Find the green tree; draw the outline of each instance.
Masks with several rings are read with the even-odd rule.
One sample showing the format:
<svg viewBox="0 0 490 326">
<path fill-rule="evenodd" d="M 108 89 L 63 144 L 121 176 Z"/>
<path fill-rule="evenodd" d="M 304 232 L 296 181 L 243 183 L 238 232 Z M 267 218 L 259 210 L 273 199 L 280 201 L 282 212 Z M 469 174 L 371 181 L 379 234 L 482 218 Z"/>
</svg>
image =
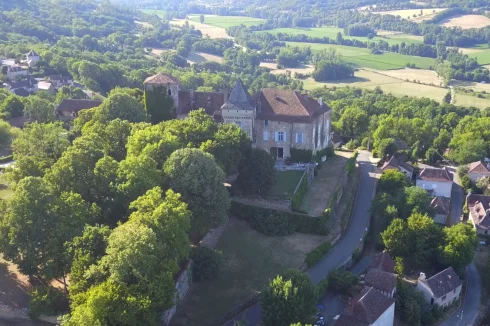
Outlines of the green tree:
<svg viewBox="0 0 490 326">
<path fill-rule="evenodd" d="M 146 112 L 142 104 L 136 99 L 126 94 L 117 93 L 107 97 L 104 101 L 96 110 L 95 119 L 104 122 L 108 122 L 115 119 L 127 120 L 131 122 L 142 122 L 147 120 Z"/>
<path fill-rule="evenodd" d="M 399 277 L 403 277 L 404 273 L 404 265 L 403 258 L 401 257 L 395 257 L 395 272 Z"/>
<path fill-rule="evenodd" d="M 200 18 L 200 23 L 203 24 L 204 24 L 205 20 L 204 14 L 203 16 L 201 13 Z"/>
<path fill-rule="evenodd" d="M 6 120 L 15 118 L 23 116 L 24 112 L 24 105 L 23 103 L 18 96 L 11 94 L 5 99 L 0 103 L 0 116 L 1 118 Z"/>
<path fill-rule="evenodd" d="M 385 247 L 392 255 L 397 256 L 401 256 L 403 257 L 407 255 L 409 249 L 407 245 L 409 239 L 409 235 L 406 222 L 402 219 L 396 218 L 392 222 L 384 232 L 380 233 Z"/>
<path fill-rule="evenodd" d="M 87 135 L 92 133 L 98 135 L 102 141 L 101 146 L 107 154 L 119 162 L 126 158 L 127 154 L 127 143 L 132 131 L 132 126 L 130 122 L 126 120 L 116 119 L 106 123 L 96 121 L 92 124 L 87 124 L 82 130 L 82 135 Z"/>
<path fill-rule="evenodd" d="M 199 246 L 192 249 L 191 256 L 193 263 L 193 280 L 198 282 L 202 280 L 209 280 L 215 278 L 219 272 L 223 259 L 221 252 L 212 249 L 205 246 Z"/>
<path fill-rule="evenodd" d="M 177 117 L 176 113 L 176 109 L 174 103 L 173 98 L 167 94 L 166 88 L 162 86 L 152 86 L 152 88 L 145 88 L 144 95 L 144 103 L 145 109 L 149 116 L 150 120 L 152 124 L 157 124 L 163 121 L 174 119 Z"/>
<path fill-rule="evenodd" d="M 375 147 L 379 157 L 382 158 L 386 158 L 387 156 L 391 156 L 395 154 L 398 150 L 396 146 L 395 139 L 391 138 L 386 138 L 388 139 L 382 139 Z"/>
<path fill-rule="evenodd" d="M 346 294 L 350 290 L 352 286 L 356 285 L 359 281 L 359 278 L 353 274 L 349 271 L 347 271 L 340 269 L 336 269 L 331 271 L 328 275 L 328 280 L 329 288 L 335 291 L 340 292 Z"/>
<path fill-rule="evenodd" d="M 401 213 L 401 217 L 406 218 L 410 216 L 413 212 L 417 212 L 423 214 L 427 213 L 427 210 L 431 202 L 431 198 L 427 192 L 423 189 L 413 186 L 411 187 L 406 187 L 403 194 L 404 200 L 404 204 L 400 212 Z"/>
<path fill-rule="evenodd" d="M 66 285 L 65 276 L 69 268 L 69 260 L 64 250 L 64 244 L 82 233 L 85 224 L 92 222 L 99 213 L 97 206 L 91 206 L 82 200 L 78 194 L 64 192 L 55 197 L 41 178 L 28 177 L 19 182 L 12 200 L 8 203 L 2 203 L 1 212 L 0 230 L 1 236 L 0 246 L 5 258 L 18 265 L 20 270 L 27 275 L 39 275 L 47 280 L 64 278 L 60 280 Z"/>
<path fill-rule="evenodd" d="M 175 151 L 164 164 L 163 170 L 165 175 L 166 181 L 173 190 L 182 194 L 182 198 L 189 206 L 189 208 L 192 212 L 191 227 L 192 231 L 202 234 L 208 233 L 209 229 L 221 223 L 226 217 L 230 203 L 227 191 L 223 184 L 225 177 L 224 173 L 216 163 L 212 155 L 205 153 L 198 149 L 191 149 L 188 148 Z"/>
<path fill-rule="evenodd" d="M 341 135 L 348 137 L 351 139 L 357 139 L 361 137 L 367 130 L 369 123 L 369 117 L 365 111 L 357 107 L 349 107 L 344 110 L 340 119 L 336 125 Z"/>
<path fill-rule="evenodd" d="M 463 270 L 465 266 L 469 265 L 474 258 L 477 245 L 476 233 L 473 227 L 467 223 L 460 223 L 444 229 L 444 242 L 441 247 L 441 263 L 452 267 L 459 271 Z"/>
<path fill-rule="evenodd" d="M 443 237 L 441 229 L 435 225 L 433 219 L 425 215 L 418 213 L 414 213 L 407 219 L 408 233 L 408 241 L 404 243 L 408 248 L 407 258 L 411 260 L 418 266 L 424 267 L 432 265 L 433 262 L 436 261 L 439 254 L 439 249 Z"/>
<path fill-rule="evenodd" d="M 234 124 L 220 124 L 212 140 L 208 140 L 201 145 L 201 149 L 206 152 L 211 153 L 215 158 L 217 162 L 226 174 L 226 175 L 230 175 L 239 171 L 240 164 L 243 164 L 243 160 L 249 155 L 251 148 L 251 141 L 246 132 L 245 132 L 238 126 Z"/>
<path fill-rule="evenodd" d="M 264 325 L 271 326 L 289 325 L 298 322 L 305 323 L 309 321 L 311 317 L 315 313 L 318 296 L 317 290 L 308 275 L 296 270 L 287 271 L 285 277 L 279 276 L 272 280 L 262 295 L 261 301 L 262 311 L 262 320 Z"/>
<path fill-rule="evenodd" d="M 466 164 L 480 160 L 487 155 L 487 146 L 482 139 L 469 139 L 462 144 L 451 150 L 450 155 L 452 159 L 461 164 Z"/>
<path fill-rule="evenodd" d="M 24 110 L 24 115 L 32 121 L 36 121 L 40 123 L 47 123 L 51 122 L 55 120 L 54 109 L 53 105 L 49 101 L 42 99 L 37 96 L 30 96 L 26 102 Z"/>
<path fill-rule="evenodd" d="M 377 184 L 377 188 L 378 192 L 382 192 L 391 194 L 395 194 L 404 188 L 407 184 L 406 178 L 405 174 L 395 169 L 389 169 L 382 174 Z"/>
<path fill-rule="evenodd" d="M 0 149 L 4 150 L 10 147 L 11 144 L 15 137 L 19 134 L 16 129 L 10 126 L 8 122 L 0 120 Z"/>
<path fill-rule="evenodd" d="M 273 185 L 275 181 L 275 159 L 263 149 L 255 148 L 251 150 L 249 157 L 245 161 L 236 182 L 239 188 L 246 194 L 266 194 Z"/>
</svg>

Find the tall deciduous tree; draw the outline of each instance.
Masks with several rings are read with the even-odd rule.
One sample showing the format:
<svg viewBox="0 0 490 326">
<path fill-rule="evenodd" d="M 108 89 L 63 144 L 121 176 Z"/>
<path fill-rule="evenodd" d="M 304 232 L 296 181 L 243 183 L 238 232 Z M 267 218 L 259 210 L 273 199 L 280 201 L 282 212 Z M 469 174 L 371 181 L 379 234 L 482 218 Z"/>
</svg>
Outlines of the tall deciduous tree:
<svg viewBox="0 0 490 326">
<path fill-rule="evenodd" d="M 135 98 L 126 94 L 120 93 L 115 93 L 104 100 L 104 101 L 96 110 L 95 120 L 106 122 L 116 119 L 127 120 L 131 122 L 142 122 L 147 120 L 146 112 L 142 104 Z"/>
<path fill-rule="evenodd" d="M 153 87 L 145 89 L 144 94 L 144 105 L 149 117 L 152 124 L 157 124 L 163 121 L 174 119 L 177 117 L 175 105 L 172 97 L 167 94 L 167 90 L 162 86 L 153 86 Z"/>
<path fill-rule="evenodd" d="M 165 163 L 163 168 L 166 180 L 171 188 L 175 191 L 181 193 L 184 201 L 189 205 L 189 208 L 192 212 L 191 227 L 192 231 L 204 234 L 212 227 L 217 225 L 226 218 L 228 209 L 230 204 L 228 194 L 223 184 L 225 179 L 225 175 L 221 169 L 216 163 L 212 155 L 205 153 L 198 149 L 187 149 L 176 150 Z"/>
<path fill-rule="evenodd" d="M 405 221 L 401 219 L 395 218 L 391 223 L 387 229 L 381 234 L 384 245 L 388 250 L 391 253 L 395 256 L 400 256 L 405 257 L 409 249 L 407 245 L 409 236 L 407 226 Z"/>
<path fill-rule="evenodd" d="M 318 298 L 318 293 L 316 288 L 307 274 L 295 270 L 287 272 L 284 278 L 279 276 L 272 280 L 262 295 L 261 303 L 262 309 L 262 319 L 265 326 L 276 326 L 289 325 L 299 322 L 304 323 L 308 322 L 316 310 L 316 305 Z"/>
<path fill-rule="evenodd" d="M 245 159 L 244 163 L 239 175 L 236 183 L 243 192 L 249 194 L 266 194 L 273 185 L 275 181 L 275 159 L 263 149 L 255 148 L 250 151 L 249 157 Z"/>
<path fill-rule="evenodd" d="M 51 122 L 55 120 L 54 109 L 53 105 L 47 100 L 41 98 L 37 96 L 30 96 L 26 102 L 24 110 L 24 115 L 32 121 L 36 121 L 40 123 L 46 123 Z"/>
<path fill-rule="evenodd" d="M 470 264 L 474 257 L 477 244 L 476 233 L 473 227 L 470 224 L 460 223 L 448 228 L 444 228 L 445 239 L 444 237 L 444 242 L 441 247 L 441 263 L 451 266 L 460 271 L 466 266 Z"/>
<path fill-rule="evenodd" d="M 12 145 L 14 158 L 16 162 L 15 168 L 9 170 L 7 175 L 10 181 L 16 183 L 26 176 L 43 176 L 48 169 L 61 157 L 70 144 L 66 130 L 62 127 L 61 123 L 52 123 L 46 124 L 30 123 L 21 131 L 18 134 Z"/>
<path fill-rule="evenodd" d="M 349 107 L 344 110 L 340 119 L 337 124 L 340 134 L 349 138 L 352 139 L 360 138 L 367 130 L 369 125 L 369 117 L 365 111 L 357 107 Z"/>
<path fill-rule="evenodd" d="M 382 192 L 387 193 L 394 195 L 395 194 L 404 188 L 407 184 L 406 178 L 405 174 L 395 169 L 389 169 L 382 174 L 377 184 L 377 188 L 378 192 Z"/>
</svg>

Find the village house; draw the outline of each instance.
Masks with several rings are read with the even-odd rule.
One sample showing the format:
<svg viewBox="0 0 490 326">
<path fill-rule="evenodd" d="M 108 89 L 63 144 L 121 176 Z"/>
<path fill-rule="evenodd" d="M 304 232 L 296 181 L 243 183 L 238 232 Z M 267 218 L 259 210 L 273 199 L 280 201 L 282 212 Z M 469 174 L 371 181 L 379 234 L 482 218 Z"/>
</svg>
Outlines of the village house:
<svg viewBox="0 0 490 326">
<path fill-rule="evenodd" d="M 35 93 L 38 89 L 38 82 L 32 78 L 27 78 L 27 79 L 15 81 L 10 81 L 6 82 L 7 87 L 9 91 L 19 96 L 27 96 L 31 94 L 31 93 Z"/>
<path fill-rule="evenodd" d="M 311 150 L 313 154 L 329 146 L 330 142 L 331 126 L 330 109 L 321 100 L 317 101 L 307 95 L 291 90 L 284 90 L 267 88 L 262 90 L 253 96 L 250 95 L 241 80 L 237 81 L 229 96 L 227 89 L 220 92 L 199 92 L 188 90 L 181 90 L 179 82 L 176 78 L 161 73 L 146 79 L 144 83 L 146 90 L 161 86 L 168 96 L 172 97 L 178 118 L 185 118 L 190 111 L 202 108 L 218 122 L 238 124 L 251 138 L 255 147 L 264 149 L 278 159 L 284 159 L 291 156 L 291 148 Z"/>
<path fill-rule="evenodd" d="M 479 179 L 485 177 L 490 177 L 490 163 L 488 164 L 485 163 L 481 161 L 477 161 L 477 162 L 470 163 L 468 166 L 468 174 L 472 182 L 475 183 Z"/>
<path fill-rule="evenodd" d="M 395 264 L 392 258 L 388 252 L 385 251 L 373 257 L 373 258 L 371 263 L 365 276 L 364 281 L 365 287 L 372 287 L 380 292 L 384 295 L 391 298 L 393 297 L 396 291 L 396 276 L 394 272 Z"/>
<path fill-rule="evenodd" d="M 468 194 L 466 198 L 466 206 L 469 212 L 469 221 L 475 228 L 477 233 L 480 234 L 486 235 L 490 234 L 490 196 L 481 195 L 473 194 Z"/>
<path fill-rule="evenodd" d="M 98 100 L 74 99 L 63 99 L 54 111 L 59 120 L 73 120 L 78 117 L 78 113 L 82 110 L 89 109 L 99 106 L 103 102 Z"/>
<path fill-rule="evenodd" d="M 424 168 L 419 174 L 416 181 L 416 186 L 425 190 L 432 196 L 437 197 L 443 197 L 450 198 L 453 184 L 453 179 L 451 173 L 445 168 L 441 169 L 433 168 Z"/>
<path fill-rule="evenodd" d="M 40 61 L 41 59 L 41 58 L 33 49 L 26 54 L 26 60 L 28 67 L 33 68 L 31 67 L 35 67 L 36 63 Z"/>
<path fill-rule="evenodd" d="M 48 81 L 56 88 L 60 88 L 64 86 L 69 86 L 73 84 L 73 81 L 71 77 L 58 75 L 51 75 L 53 76 L 49 76 Z"/>
<path fill-rule="evenodd" d="M 414 167 L 407 163 L 399 159 L 394 155 L 389 159 L 388 158 L 380 169 L 384 172 L 390 169 L 394 169 L 399 171 L 405 174 L 405 175 L 408 180 L 412 180 L 413 175 L 414 171 Z"/>
<path fill-rule="evenodd" d="M 16 65 L 14 65 L 7 68 L 7 77 L 11 80 L 13 80 L 21 77 L 22 76 L 27 76 L 28 74 L 28 70 L 21 68 L 23 67 Z"/>
<path fill-rule="evenodd" d="M 450 213 L 450 198 L 442 197 L 434 197 L 431 202 L 430 206 L 435 212 L 434 222 L 439 224 L 446 225 L 447 219 Z"/>
<path fill-rule="evenodd" d="M 343 313 L 338 318 L 334 325 L 337 326 L 393 326 L 394 321 L 395 303 L 394 299 L 381 294 L 382 293 L 371 287 L 366 287 L 361 292 L 361 293 L 351 300 Z"/>
<path fill-rule="evenodd" d="M 452 267 L 446 269 L 427 279 L 425 273 L 420 273 L 417 285 L 417 289 L 423 293 L 426 301 L 429 305 L 436 305 L 440 307 L 444 307 L 448 306 L 457 300 L 458 300 L 461 294 L 462 282 Z"/>
<path fill-rule="evenodd" d="M 55 92 L 55 88 L 52 83 L 45 81 L 39 81 L 37 85 L 38 91 L 45 91 L 53 94 Z"/>
</svg>

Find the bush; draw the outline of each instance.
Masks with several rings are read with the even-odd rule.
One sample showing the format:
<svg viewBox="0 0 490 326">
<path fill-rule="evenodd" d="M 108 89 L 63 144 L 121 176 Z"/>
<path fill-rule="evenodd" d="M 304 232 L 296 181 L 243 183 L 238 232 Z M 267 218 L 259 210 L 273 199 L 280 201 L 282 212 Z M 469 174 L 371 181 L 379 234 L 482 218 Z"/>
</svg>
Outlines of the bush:
<svg viewBox="0 0 490 326">
<path fill-rule="evenodd" d="M 292 208 L 295 212 L 296 211 L 298 210 L 301 204 L 305 194 L 307 193 L 308 187 L 308 179 L 306 175 L 304 173 L 300 182 L 299 186 L 296 191 L 293 195 L 291 200 L 292 204 Z"/>
<path fill-rule="evenodd" d="M 309 253 L 307 255 L 305 260 L 308 266 L 308 268 L 310 268 L 319 262 L 331 249 L 331 245 L 329 241 L 328 241 L 319 245 L 319 246 Z"/>
<path fill-rule="evenodd" d="M 470 177 L 467 175 L 465 175 L 460 179 L 461 185 L 465 191 L 466 192 L 471 189 L 472 185 Z"/>
<path fill-rule="evenodd" d="M 464 165 L 457 167 L 457 173 L 458 177 L 462 178 L 464 176 L 468 174 L 468 167 Z"/>
<path fill-rule="evenodd" d="M 349 177 L 355 170 L 355 168 L 356 160 L 358 156 L 358 153 L 357 150 L 351 158 L 350 157 L 346 164 L 345 169 L 348 173 Z"/>
<path fill-rule="evenodd" d="M 219 272 L 219 270 L 223 260 L 221 252 L 212 249 L 204 246 L 200 246 L 192 249 L 191 254 L 191 258 L 193 261 L 192 271 L 193 273 L 193 280 L 198 282 L 202 280 L 209 280 L 215 278 Z"/>
<path fill-rule="evenodd" d="M 49 316 L 55 315 L 61 312 L 64 312 L 68 310 L 68 303 L 66 299 L 61 292 L 55 289 L 48 287 L 40 287 L 35 289 L 32 293 L 31 298 L 29 305 L 29 314 L 30 318 L 35 319 L 42 315 Z"/>
<path fill-rule="evenodd" d="M 290 152 L 291 158 L 290 156 L 291 161 L 296 163 L 305 162 L 311 162 L 313 154 L 312 150 L 309 150 L 292 148 L 291 147 Z"/>
<path fill-rule="evenodd" d="M 247 221 L 251 226 L 253 228 L 259 232 L 268 235 L 286 235 L 295 232 L 323 235 L 328 235 L 328 229 L 324 217 L 318 218 L 292 212 L 281 211 L 242 203 L 231 200 L 231 214 L 236 217 Z M 285 220 L 280 222 L 281 230 L 274 230 L 273 234 L 268 233 L 270 230 L 278 220 Z"/>
<path fill-rule="evenodd" d="M 343 293 L 347 293 L 351 287 L 355 285 L 359 282 L 359 278 L 348 271 L 345 271 L 340 269 L 336 269 L 331 271 L 328 276 L 329 288 L 336 291 Z"/>
<path fill-rule="evenodd" d="M 356 248 L 352 254 L 352 259 L 354 262 L 358 262 L 359 258 L 360 260 L 361 254 L 359 248 Z"/>
<path fill-rule="evenodd" d="M 317 284 L 317 286 L 319 297 L 322 297 L 328 290 L 329 286 L 328 279 L 326 278 L 322 280 Z"/>
</svg>

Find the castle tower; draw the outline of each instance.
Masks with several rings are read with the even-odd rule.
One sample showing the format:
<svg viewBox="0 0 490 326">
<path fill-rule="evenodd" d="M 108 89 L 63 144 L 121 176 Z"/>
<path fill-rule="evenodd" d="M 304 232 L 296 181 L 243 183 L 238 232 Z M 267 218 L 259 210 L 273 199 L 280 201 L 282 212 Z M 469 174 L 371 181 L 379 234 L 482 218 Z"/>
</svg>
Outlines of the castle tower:
<svg viewBox="0 0 490 326">
<path fill-rule="evenodd" d="M 172 97 L 174 102 L 174 107 L 177 108 L 179 107 L 179 94 L 180 88 L 179 81 L 175 78 L 171 76 L 160 73 L 156 75 L 148 77 L 144 82 L 145 89 L 151 90 L 155 87 L 163 87 L 167 95 Z"/>
</svg>

